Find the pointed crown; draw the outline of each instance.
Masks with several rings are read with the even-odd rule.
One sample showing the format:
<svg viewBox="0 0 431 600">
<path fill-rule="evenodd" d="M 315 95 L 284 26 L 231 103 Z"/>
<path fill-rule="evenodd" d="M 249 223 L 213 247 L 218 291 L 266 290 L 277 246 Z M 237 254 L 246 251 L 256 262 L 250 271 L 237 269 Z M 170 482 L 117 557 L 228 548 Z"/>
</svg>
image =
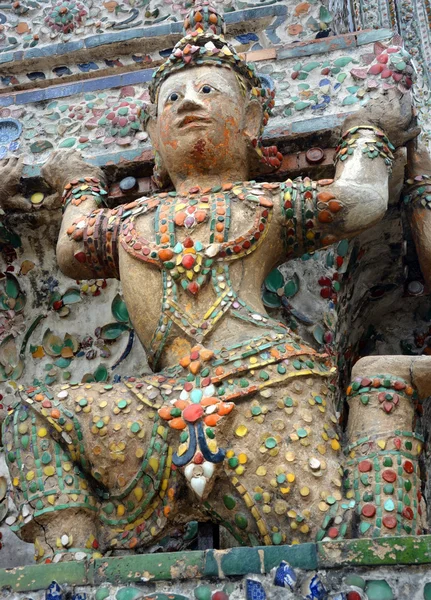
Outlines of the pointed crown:
<svg viewBox="0 0 431 600">
<path fill-rule="evenodd" d="M 252 155 L 259 160 L 262 169 L 273 171 L 281 165 L 282 156 L 278 151 L 276 146 L 264 147 L 262 143 L 262 135 L 274 105 L 275 90 L 267 86 L 256 71 L 254 64 L 246 62 L 226 40 L 224 36 L 226 28 L 224 18 L 208 1 L 204 0 L 195 5 L 185 19 L 184 24 L 184 37 L 175 45 L 170 56 L 153 74 L 153 78 L 149 88 L 151 102 L 157 107 L 158 94 L 161 84 L 172 74 L 193 66 L 211 65 L 232 69 L 236 74 L 239 85 L 245 97 L 254 98 L 261 103 L 263 116 L 258 137 L 252 141 Z M 157 163 L 154 174 L 155 181 L 162 185 L 158 177 Z M 144 122 L 149 116 L 148 112 L 143 111 L 142 116 Z"/>
<path fill-rule="evenodd" d="M 185 68 L 204 65 L 211 65 L 233 69 L 241 77 L 237 78 L 244 93 L 248 90 L 252 95 L 261 101 L 264 110 L 263 127 L 269 118 L 269 113 L 274 104 L 275 92 L 264 86 L 262 81 L 256 71 L 254 64 L 246 62 L 226 40 L 224 36 L 225 30 L 225 20 L 209 2 L 205 1 L 196 5 L 185 18 L 184 25 L 185 36 L 177 43 L 168 59 L 153 73 L 153 79 L 149 89 L 151 101 L 157 103 L 158 92 L 162 83 L 168 76 Z"/>
</svg>

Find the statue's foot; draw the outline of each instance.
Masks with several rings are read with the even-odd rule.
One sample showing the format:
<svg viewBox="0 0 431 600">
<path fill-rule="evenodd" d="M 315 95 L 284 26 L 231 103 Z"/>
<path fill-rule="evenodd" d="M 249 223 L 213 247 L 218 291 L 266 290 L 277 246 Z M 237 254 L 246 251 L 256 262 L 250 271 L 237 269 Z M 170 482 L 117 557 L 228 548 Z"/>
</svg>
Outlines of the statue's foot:
<svg viewBox="0 0 431 600">
<path fill-rule="evenodd" d="M 34 538 L 35 552 L 35 561 L 40 562 L 61 562 L 81 560 L 88 558 L 101 557 L 94 519 L 94 515 L 82 510 L 69 508 L 71 509 L 60 510 L 56 513 L 51 513 L 49 520 L 46 516 L 43 520 L 39 518 L 37 522 L 33 522 L 33 530 L 37 527 L 37 532 Z"/>
</svg>

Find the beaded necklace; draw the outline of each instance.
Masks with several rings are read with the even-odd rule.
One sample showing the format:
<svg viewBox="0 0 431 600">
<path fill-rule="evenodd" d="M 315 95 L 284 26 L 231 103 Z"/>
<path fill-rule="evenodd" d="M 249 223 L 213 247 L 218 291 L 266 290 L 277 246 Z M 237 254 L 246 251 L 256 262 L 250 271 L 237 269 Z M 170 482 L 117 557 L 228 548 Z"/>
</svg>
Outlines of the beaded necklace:
<svg viewBox="0 0 431 600">
<path fill-rule="evenodd" d="M 174 323 L 191 338 L 199 343 L 210 333 L 224 314 L 230 311 L 232 315 L 259 327 L 272 328 L 281 332 L 286 332 L 276 321 L 257 313 L 235 294 L 230 278 L 229 262 L 247 255 L 259 247 L 267 233 L 272 214 L 272 201 L 268 198 L 262 185 L 251 182 L 245 186 L 241 183 L 206 190 L 192 189 L 187 197 L 178 196 L 175 192 L 160 194 L 156 199 L 140 201 L 133 210 L 123 213 L 123 219 L 121 242 L 123 248 L 136 259 L 156 265 L 162 272 L 163 295 L 161 316 L 149 348 L 150 360 L 154 365 L 159 358 Z M 209 280 L 216 294 L 216 299 L 200 321 L 195 320 L 183 307 L 179 301 L 178 286 L 194 297 Z M 252 226 L 243 234 L 229 241 L 229 233 L 231 221 L 231 204 L 240 200 L 256 209 Z M 191 230 L 199 223 L 209 219 L 210 223 L 209 243 L 203 243 L 188 236 L 180 243 L 176 238 L 175 226 L 183 226 Z M 135 218 L 155 209 L 155 242 L 150 242 L 135 230 Z M 186 223 L 187 214 L 196 216 Z M 192 211 L 186 211 L 190 207 L 197 207 Z"/>
</svg>

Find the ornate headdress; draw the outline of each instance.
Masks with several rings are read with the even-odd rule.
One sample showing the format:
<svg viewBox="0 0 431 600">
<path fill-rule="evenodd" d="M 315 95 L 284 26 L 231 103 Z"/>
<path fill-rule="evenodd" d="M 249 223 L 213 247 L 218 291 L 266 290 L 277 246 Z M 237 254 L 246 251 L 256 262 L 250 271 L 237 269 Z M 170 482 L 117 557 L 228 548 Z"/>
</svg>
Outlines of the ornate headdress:
<svg viewBox="0 0 431 600">
<path fill-rule="evenodd" d="M 205 0 L 194 7 L 184 21 L 184 28 L 185 36 L 177 43 L 168 59 L 153 73 L 153 78 L 149 90 L 151 100 L 153 104 L 157 105 L 159 89 L 164 80 L 172 74 L 189 67 L 205 65 L 212 65 L 219 67 L 229 68 L 235 72 L 241 89 L 245 96 L 249 95 L 261 101 L 263 112 L 263 118 L 258 138 L 252 143 L 262 163 L 274 169 L 280 166 L 282 157 L 274 146 L 264 148 L 261 140 L 264 128 L 269 118 L 271 109 L 274 105 L 275 91 L 266 86 L 256 71 L 254 64 L 248 63 L 240 57 L 233 46 L 227 42 L 224 36 L 225 32 L 225 25 L 224 18 Z"/>
</svg>

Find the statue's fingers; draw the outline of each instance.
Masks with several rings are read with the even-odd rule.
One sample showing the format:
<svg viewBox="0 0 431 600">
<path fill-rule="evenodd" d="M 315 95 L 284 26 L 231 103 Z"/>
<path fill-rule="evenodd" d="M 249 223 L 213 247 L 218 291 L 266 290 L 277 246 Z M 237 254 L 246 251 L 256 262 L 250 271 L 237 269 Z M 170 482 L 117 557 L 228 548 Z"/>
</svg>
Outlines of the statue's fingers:
<svg viewBox="0 0 431 600">
<path fill-rule="evenodd" d="M 405 144 L 412 140 L 416 138 L 420 135 L 421 131 L 421 127 L 414 127 L 404 132 L 403 136 L 403 140 L 402 144 Z"/>
</svg>

